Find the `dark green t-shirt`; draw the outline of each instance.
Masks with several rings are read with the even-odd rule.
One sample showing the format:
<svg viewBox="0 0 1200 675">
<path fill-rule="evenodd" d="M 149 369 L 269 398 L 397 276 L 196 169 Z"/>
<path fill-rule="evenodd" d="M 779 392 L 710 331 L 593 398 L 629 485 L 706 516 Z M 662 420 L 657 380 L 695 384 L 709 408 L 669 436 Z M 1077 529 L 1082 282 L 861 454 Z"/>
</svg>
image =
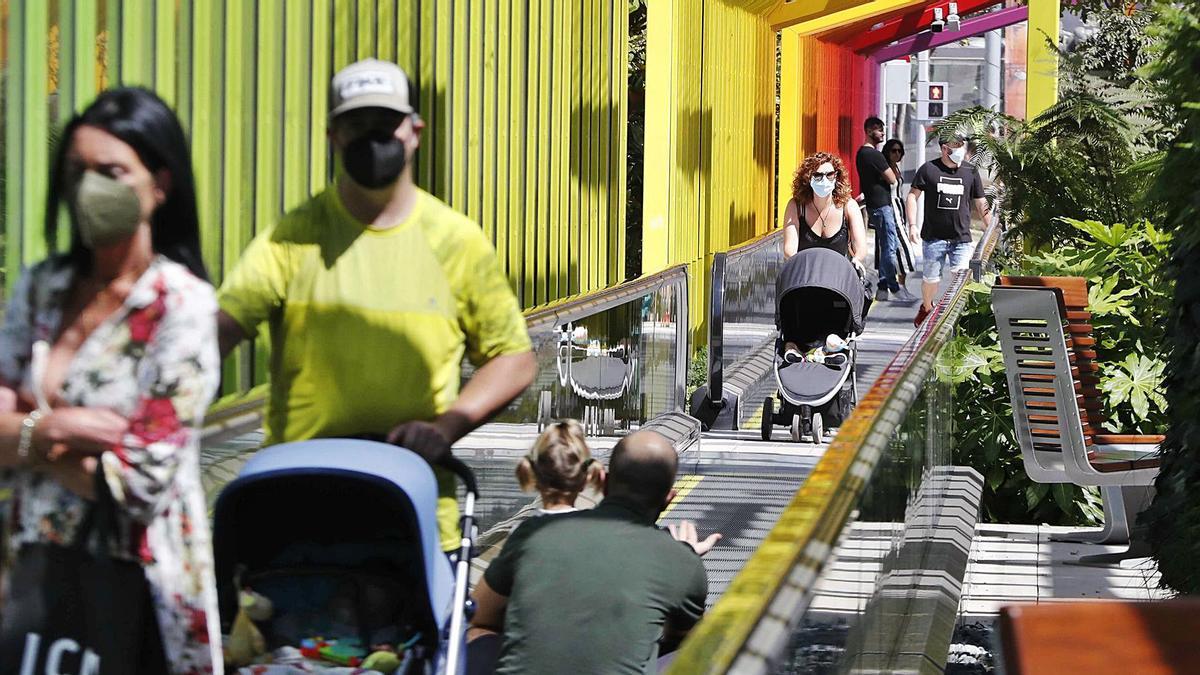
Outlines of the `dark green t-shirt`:
<svg viewBox="0 0 1200 675">
<path fill-rule="evenodd" d="M 677 629 L 689 628 L 703 615 L 707 592 L 707 579 L 701 560 L 688 545 L 678 542 L 620 499 L 607 498 L 595 509 L 565 514 L 538 516 L 518 526 L 484 576 L 491 589 L 508 597 L 502 650 L 496 673 L 573 673 L 582 674 L 645 673 L 667 620 Z"/>
</svg>

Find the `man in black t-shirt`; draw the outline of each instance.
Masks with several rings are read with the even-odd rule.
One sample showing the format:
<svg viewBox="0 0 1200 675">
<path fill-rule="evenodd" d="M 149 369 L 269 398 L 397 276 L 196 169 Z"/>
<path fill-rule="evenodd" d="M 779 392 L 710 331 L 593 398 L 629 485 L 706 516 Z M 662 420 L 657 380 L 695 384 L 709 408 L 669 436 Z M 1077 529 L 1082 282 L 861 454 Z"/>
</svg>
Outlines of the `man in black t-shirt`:
<svg viewBox="0 0 1200 675">
<path fill-rule="evenodd" d="M 884 124 L 879 118 L 870 117 L 863 123 L 867 138 L 866 142 L 857 152 L 855 161 L 869 224 L 876 232 L 875 240 L 878 251 L 877 259 L 879 276 L 876 300 L 887 300 L 889 291 L 895 293 L 897 299 L 904 301 L 916 300 L 897 281 L 896 254 L 899 243 L 899 231 L 891 201 L 891 186 L 897 183 L 898 179 L 881 152 L 875 147 L 884 140 Z"/>
<path fill-rule="evenodd" d="M 966 161 L 967 138 L 960 133 L 941 139 L 941 157 L 928 162 L 918 169 L 907 199 L 907 211 L 909 238 L 914 243 L 921 242 L 924 262 L 921 307 L 913 324 L 919 325 L 930 311 L 944 268 L 954 271 L 966 268 L 972 251 L 971 218 L 970 209 L 973 204 L 987 227 L 991 222 L 980 176 L 975 167 Z M 917 230 L 917 199 L 925 192 L 923 225 Z"/>
</svg>

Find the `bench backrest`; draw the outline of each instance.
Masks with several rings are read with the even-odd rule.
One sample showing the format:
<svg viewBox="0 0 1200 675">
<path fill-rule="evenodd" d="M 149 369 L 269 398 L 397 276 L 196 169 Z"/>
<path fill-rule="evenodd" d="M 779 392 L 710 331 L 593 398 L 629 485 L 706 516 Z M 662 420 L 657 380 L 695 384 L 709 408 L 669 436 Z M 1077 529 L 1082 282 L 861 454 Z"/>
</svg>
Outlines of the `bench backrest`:
<svg viewBox="0 0 1200 675">
<path fill-rule="evenodd" d="M 1091 322 L 1091 314 L 1088 310 L 1088 290 L 1087 279 L 1083 277 L 1000 276 L 999 281 L 1000 286 L 1015 287 L 1054 288 L 1059 290 L 1060 312 L 1066 320 L 1067 343 L 1071 358 L 1073 377 L 1075 381 L 1085 438 L 1089 439 L 1100 432 L 1106 418 L 1103 413 L 1103 398 L 1099 386 L 1100 381 L 1095 339 Z"/>
<path fill-rule="evenodd" d="M 1072 462 L 1066 455 L 1086 461 L 1087 447 L 1091 442 L 1085 437 L 1078 368 L 1073 367 L 1064 332 L 1061 305 L 1063 294 L 1060 288 L 1015 287 L 1002 285 L 992 288 L 992 302 L 1012 403 L 1016 435 L 1027 470 L 1034 479 L 1043 482 L 1067 482 L 1064 464 Z M 1041 458 L 1054 459 L 1054 464 Z"/>
</svg>

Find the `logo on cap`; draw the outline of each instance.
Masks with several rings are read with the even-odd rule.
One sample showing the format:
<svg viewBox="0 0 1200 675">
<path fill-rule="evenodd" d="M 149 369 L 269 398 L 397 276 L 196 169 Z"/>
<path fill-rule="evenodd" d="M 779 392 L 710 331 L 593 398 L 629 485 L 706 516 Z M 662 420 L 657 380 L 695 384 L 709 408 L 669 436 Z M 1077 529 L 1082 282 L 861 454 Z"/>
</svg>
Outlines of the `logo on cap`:
<svg viewBox="0 0 1200 675">
<path fill-rule="evenodd" d="M 344 100 L 362 95 L 377 94 L 385 94 L 390 95 L 396 93 L 395 86 L 388 74 L 381 71 L 367 71 L 360 73 L 356 73 L 341 86 L 339 90 L 340 97 Z"/>
</svg>

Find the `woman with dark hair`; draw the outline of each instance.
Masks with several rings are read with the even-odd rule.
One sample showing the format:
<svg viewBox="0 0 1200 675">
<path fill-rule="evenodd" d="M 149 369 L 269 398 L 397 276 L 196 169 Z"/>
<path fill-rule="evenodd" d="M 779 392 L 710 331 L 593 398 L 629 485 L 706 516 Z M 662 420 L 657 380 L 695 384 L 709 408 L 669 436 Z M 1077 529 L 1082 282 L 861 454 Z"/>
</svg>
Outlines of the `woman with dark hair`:
<svg viewBox="0 0 1200 675">
<path fill-rule="evenodd" d="M 901 140 L 894 138 L 887 141 L 883 146 L 882 153 L 897 179 L 896 183 L 891 186 L 892 197 L 891 201 L 896 223 L 905 223 L 905 199 L 906 195 L 900 165 L 905 154 L 904 144 Z M 899 236 L 896 252 L 896 265 L 898 281 L 902 288 L 905 284 L 907 272 L 914 269 L 909 248 L 905 237 Z M 875 255 L 877 259 L 880 251 L 877 246 Z M 878 259 L 875 266 L 878 268 Z"/>
<path fill-rule="evenodd" d="M 795 174 L 792 186 L 792 197 L 785 208 L 784 241 L 784 254 L 786 259 L 805 249 L 818 246 L 829 248 L 849 257 L 861 271 L 862 260 L 866 254 L 866 238 L 862 215 L 857 203 L 851 198 L 849 176 L 842 161 L 838 156 L 823 152 L 818 152 L 805 159 Z"/>
<path fill-rule="evenodd" d="M 45 228 L 48 249 L 56 251 L 60 210 L 64 205 L 71 225 L 69 249 L 26 270 L 10 296 L 0 339 L 0 483 L 12 488 L 7 548 L 10 559 L 0 574 L 6 592 L 0 619 L 0 671 L 29 644 L 11 644 L 33 630 L 18 610 L 28 590 L 13 582 L 35 557 L 93 546 L 102 505 L 111 510 L 111 532 L 96 555 L 112 561 L 110 567 L 132 570 L 137 587 L 110 589 L 123 612 L 144 605 L 142 626 L 115 622 L 104 631 L 140 634 L 139 672 L 208 673 L 222 671 L 210 535 L 199 469 L 199 427 L 219 380 L 214 294 L 202 263 L 194 182 L 185 136 L 176 116 L 158 96 L 138 87 L 108 90 L 66 126 L 52 167 Z M 111 646 L 79 645 L 79 653 L 97 652 L 111 668 Z"/>
</svg>

